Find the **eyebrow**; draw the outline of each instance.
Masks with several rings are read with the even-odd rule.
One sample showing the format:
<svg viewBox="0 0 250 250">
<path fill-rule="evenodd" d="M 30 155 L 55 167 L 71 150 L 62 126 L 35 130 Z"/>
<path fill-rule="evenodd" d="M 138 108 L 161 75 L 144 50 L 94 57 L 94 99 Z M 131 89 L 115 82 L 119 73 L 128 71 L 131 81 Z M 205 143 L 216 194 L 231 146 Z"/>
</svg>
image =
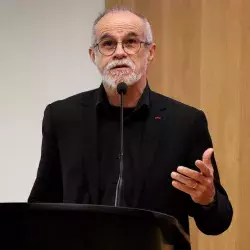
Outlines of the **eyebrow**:
<svg viewBox="0 0 250 250">
<path fill-rule="evenodd" d="M 111 34 L 107 33 L 103 35 L 102 35 L 99 40 L 100 41 L 104 40 L 102 39 L 110 38 L 114 38 Z"/>
<path fill-rule="evenodd" d="M 124 36 L 127 37 L 132 36 L 139 37 L 139 34 L 138 34 L 134 32 L 129 32 L 129 33 Z"/>
<path fill-rule="evenodd" d="M 111 38 L 115 39 L 115 37 L 109 33 L 105 33 L 107 34 L 102 35 L 99 40 L 99 42 L 107 38 Z M 129 37 L 134 36 L 135 37 L 139 37 L 139 34 L 138 34 L 134 32 L 130 32 L 128 33 L 123 37 Z"/>
</svg>

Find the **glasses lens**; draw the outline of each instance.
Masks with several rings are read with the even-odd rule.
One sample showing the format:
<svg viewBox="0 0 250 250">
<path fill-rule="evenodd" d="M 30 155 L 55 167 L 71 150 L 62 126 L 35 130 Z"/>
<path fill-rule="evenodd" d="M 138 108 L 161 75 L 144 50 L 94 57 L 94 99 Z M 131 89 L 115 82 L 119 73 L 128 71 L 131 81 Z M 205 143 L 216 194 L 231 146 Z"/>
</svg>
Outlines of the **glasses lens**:
<svg viewBox="0 0 250 250">
<path fill-rule="evenodd" d="M 140 40 L 133 38 L 129 38 L 123 41 L 123 46 L 126 53 L 131 54 L 135 54 L 139 51 L 140 47 Z"/>
<path fill-rule="evenodd" d="M 110 39 L 105 39 L 103 40 L 98 44 L 99 50 L 103 55 L 109 55 L 113 54 L 116 48 L 117 44 L 118 43 L 114 40 Z"/>
</svg>

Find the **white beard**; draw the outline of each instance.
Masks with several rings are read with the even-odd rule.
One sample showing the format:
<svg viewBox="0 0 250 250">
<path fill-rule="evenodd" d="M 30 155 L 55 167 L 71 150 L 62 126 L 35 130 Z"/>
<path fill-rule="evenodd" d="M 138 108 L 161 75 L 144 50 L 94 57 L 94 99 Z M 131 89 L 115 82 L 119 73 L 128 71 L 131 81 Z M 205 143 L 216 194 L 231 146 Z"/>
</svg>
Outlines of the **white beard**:
<svg viewBox="0 0 250 250">
<path fill-rule="evenodd" d="M 115 60 L 109 63 L 105 68 L 102 75 L 103 84 L 105 84 L 111 90 L 116 90 L 117 85 L 121 82 L 125 82 L 129 87 L 141 79 L 142 75 L 141 73 L 137 73 L 135 70 L 135 66 L 133 62 L 131 60 L 127 59 L 123 59 L 121 60 Z M 116 69 L 111 69 L 119 65 L 125 65 L 129 67 L 127 68 L 121 69 L 115 70 Z"/>
</svg>

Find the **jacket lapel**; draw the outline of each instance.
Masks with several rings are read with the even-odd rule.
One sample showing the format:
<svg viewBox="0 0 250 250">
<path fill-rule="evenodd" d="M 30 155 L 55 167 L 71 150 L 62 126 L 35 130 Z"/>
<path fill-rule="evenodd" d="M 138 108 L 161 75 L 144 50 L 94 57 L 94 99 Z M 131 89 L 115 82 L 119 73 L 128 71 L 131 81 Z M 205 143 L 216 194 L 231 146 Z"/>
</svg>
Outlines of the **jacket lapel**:
<svg viewBox="0 0 250 250">
<path fill-rule="evenodd" d="M 85 122 L 83 130 L 83 151 L 84 159 L 83 159 L 86 176 L 88 181 L 89 199 L 89 203 L 94 204 L 99 204 L 99 174 L 98 151 L 97 144 L 98 146 L 97 139 L 97 120 L 96 103 L 96 99 L 98 92 L 96 89 L 88 100 L 85 100 L 82 104 L 83 110 L 82 115 Z"/>
<path fill-rule="evenodd" d="M 139 202 L 140 196 L 144 187 L 147 173 L 150 167 L 153 167 L 154 158 L 156 157 L 156 154 L 159 143 L 161 136 L 161 132 L 163 128 L 165 118 L 165 112 L 166 108 L 158 103 L 158 99 L 155 93 L 151 91 L 150 94 L 150 109 L 148 117 L 146 121 L 145 126 L 143 133 L 142 146 L 140 154 L 139 165 L 137 169 L 138 173 L 137 172 L 138 180 L 135 189 L 134 203 L 134 207 L 137 207 Z"/>
</svg>

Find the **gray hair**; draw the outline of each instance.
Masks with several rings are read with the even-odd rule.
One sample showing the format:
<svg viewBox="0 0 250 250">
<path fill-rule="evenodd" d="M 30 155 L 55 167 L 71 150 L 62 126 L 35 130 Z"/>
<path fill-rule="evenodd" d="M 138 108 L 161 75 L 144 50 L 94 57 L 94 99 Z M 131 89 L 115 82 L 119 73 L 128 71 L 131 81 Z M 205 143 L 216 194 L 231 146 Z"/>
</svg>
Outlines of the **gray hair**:
<svg viewBox="0 0 250 250">
<path fill-rule="evenodd" d="M 137 13 L 130 9 L 129 8 L 116 6 L 110 9 L 101 12 L 95 20 L 93 24 L 92 33 L 92 37 L 91 42 L 93 47 L 95 46 L 97 41 L 96 36 L 96 32 L 95 27 L 98 22 L 106 15 L 110 13 L 123 12 L 130 12 L 139 17 L 142 19 L 145 25 L 145 31 L 146 29 L 145 36 L 145 41 L 147 44 L 151 44 L 153 42 L 153 38 L 152 31 L 151 27 L 147 19 L 143 16 Z"/>
</svg>

